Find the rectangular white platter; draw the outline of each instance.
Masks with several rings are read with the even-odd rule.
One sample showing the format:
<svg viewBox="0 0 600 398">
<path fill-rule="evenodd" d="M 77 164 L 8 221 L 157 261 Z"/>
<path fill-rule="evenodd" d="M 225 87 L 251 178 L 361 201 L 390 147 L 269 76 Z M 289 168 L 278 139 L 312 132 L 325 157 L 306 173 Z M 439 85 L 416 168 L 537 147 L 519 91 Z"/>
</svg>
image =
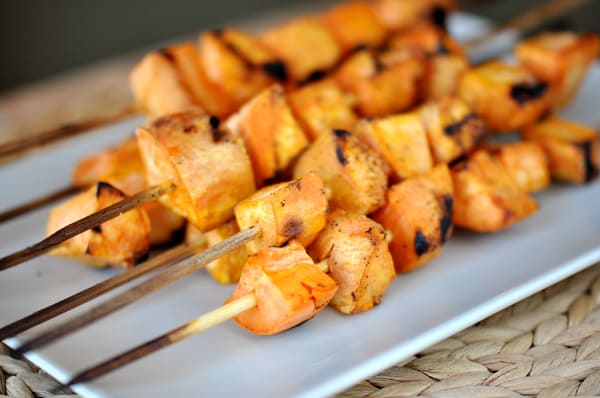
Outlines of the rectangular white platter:
<svg viewBox="0 0 600 398">
<path fill-rule="evenodd" d="M 556 186 L 538 196 L 542 208 L 533 217 L 503 232 L 494 234 L 477 234 L 458 231 L 438 258 L 423 268 L 406 275 L 400 275 L 387 292 L 381 305 L 370 312 L 354 316 L 344 316 L 327 308 L 312 320 L 294 329 L 276 336 L 262 337 L 252 335 L 229 322 L 159 352 L 87 385 L 77 386 L 76 391 L 85 397 L 242 396 L 280 397 L 322 397 L 336 393 L 461 330 L 495 312 L 600 260 L 600 181 L 586 186 Z M 30 354 L 28 358 L 62 382 L 80 370 L 165 332 L 223 303 L 234 287 L 216 285 L 205 272 L 201 271 L 47 348 Z M 101 129 L 53 146 L 0 168 L 0 211 L 20 202 L 68 185 L 71 168 L 80 157 L 115 143 L 132 132 L 142 119 L 135 119 Z M 0 274 L 0 324 L 4 325 L 111 275 L 113 271 L 91 269 L 65 260 L 44 256 Z M 43 208 L 12 221 L 0 224 L 0 256 L 42 238 L 48 208 Z M 564 114 L 572 119 L 596 125 L 600 122 L 597 104 L 600 87 L 600 68 L 596 65 L 587 79 L 576 101 Z M 481 21 L 463 16 L 451 19 L 451 26 L 463 35 L 471 35 L 482 26 Z M 20 341 L 15 338 L 6 341 L 14 348 Z M 52 322 L 23 335 L 35 334 Z"/>
</svg>

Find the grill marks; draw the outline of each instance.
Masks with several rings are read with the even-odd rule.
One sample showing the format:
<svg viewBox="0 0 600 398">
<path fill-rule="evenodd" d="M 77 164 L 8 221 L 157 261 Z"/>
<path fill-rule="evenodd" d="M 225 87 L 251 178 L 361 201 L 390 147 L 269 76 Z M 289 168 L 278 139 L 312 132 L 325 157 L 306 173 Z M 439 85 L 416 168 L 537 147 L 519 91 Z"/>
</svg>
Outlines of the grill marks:
<svg viewBox="0 0 600 398">
<path fill-rule="evenodd" d="M 516 103 L 517 102 L 521 107 L 527 104 L 527 102 L 541 98 L 545 94 L 547 90 L 547 84 L 540 82 L 532 84 L 517 84 L 512 86 L 511 90 L 510 95 Z"/>
</svg>

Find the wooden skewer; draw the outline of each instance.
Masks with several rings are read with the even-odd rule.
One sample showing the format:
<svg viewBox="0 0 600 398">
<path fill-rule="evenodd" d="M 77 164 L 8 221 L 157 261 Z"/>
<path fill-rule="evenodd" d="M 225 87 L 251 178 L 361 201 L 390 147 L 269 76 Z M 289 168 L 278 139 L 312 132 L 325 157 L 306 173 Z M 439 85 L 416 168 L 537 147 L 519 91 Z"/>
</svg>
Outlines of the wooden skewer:
<svg viewBox="0 0 600 398">
<path fill-rule="evenodd" d="M 0 223 L 7 221 L 33 210 L 51 203 L 75 193 L 81 189 L 73 186 L 70 186 L 35 199 L 27 203 L 15 207 L 0 213 Z"/>
<path fill-rule="evenodd" d="M 513 30 L 520 32 L 524 30 L 534 28 L 546 21 L 566 13 L 571 10 L 590 2 L 590 0 L 552 0 L 526 11 L 506 22 L 498 25 L 488 33 L 465 43 L 465 48 L 469 50 L 479 46 L 492 39 L 500 35 Z"/>
<path fill-rule="evenodd" d="M 73 377 L 66 385 L 70 386 L 92 380 L 141 358 L 193 335 L 217 325 L 242 313 L 256 306 L 256 300 L 255 295 L 251 293 L 222 306 L 158 337 L 105 361 L 82 372 Z"/>
<path fill-rule="evenodd" d="M 0 328 L 0 341 L 38 325 L 96 298 L 103 294 L 127 283 L 156 269 L 166 265 L 175 260 L 184 258 L 184 256 L 192 254 L 196 250 L 204 243 L 203 239 L 199 241 L 187 244 L 181 244 L 166 251 L 133 268 L 128 269 L 116 275 L 35 312 L 10 324 Z"/>
<path fill-rule="evenodd" d="M 122 213 L 137 207 L 143 204 L 157 199 L 174 188 L 174 184 L 168 183 L 151 187 L 132 196 L 126 199 L 116 203 L 64 227 L 37 243 L 0 259 L 0 271 L 8 269 L 21 263 L 45 253 L 59 244 L 83 232 L 101 224 L 104 222 L 116 217 Z"/>
<path fill-rule="evenodd" d="M 44 346 L 100 319 L 155 291 L 172 283 L 201 268 L 208 263 L 260 236 L 262 232 L 259 227 L 251 227 L 236 234 L 197 255 L 173 265 L 141 283 L 123 292 L 107 301 L 96 306 L 85 312 L 26 342 L 16 350 L 16 354 L 24 354 L 32 349 Z"/>
</svg>

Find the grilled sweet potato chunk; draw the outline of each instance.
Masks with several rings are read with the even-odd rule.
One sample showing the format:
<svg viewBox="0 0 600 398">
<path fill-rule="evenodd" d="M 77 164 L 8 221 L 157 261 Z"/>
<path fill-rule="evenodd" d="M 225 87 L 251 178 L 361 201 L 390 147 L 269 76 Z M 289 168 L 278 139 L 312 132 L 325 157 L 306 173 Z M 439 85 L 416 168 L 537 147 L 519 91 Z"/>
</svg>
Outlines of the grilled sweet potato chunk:
<svg viewBox="0 0 600 398">
<path fill-rule="evenodd" d="M 228 302 L 249 294 L 254 294 L 257 302 L 256 307 L 246 311 L 234 318 L 238 325 L 255 334 L 266 335 L 274 334 L 288 329 L 312 318 L 319 311 L 327 305 L 337 290 L 337 285 L 329 276 L 317 267 L 301 244 L 291 240 L 288 245 L 280 248 L 274 247 L 266 248 L 255 254 L 249 256 L 243 268 L 240 280 Z"/>
<path fill-rule="evenodd" d="M 397 180 L 412 177 L 423 173 L 431 169 L 433 161 L 428 145 L 426 133 L 418 112 L 396 115 L 378 119 L 364 120 L 358 124 L 355 130 L 357 136 L 382 156 L 391 167 L 390 171 L 393 179 Z"/>
<path fill-rule="evenodd" d="M 375 10 L 377 14 L 388 30 L 397 31 L 405 30 L 424 22 L 432 22 L 442 27 L 445 26 L 445 16 L 448 11 L 456 8 L 456 2 L 453 0 L 422 0 L 418 1 L 412 0 L 376 0 L 374 4 Z"/>
<path fill-rule="evenodd" d="M 209 230 L 223 223 L 232 217 L 234 205 L 255 190 L 251 164 L 240 138 L 220 128 L 217 117 L 207 117 L 200 113 L 192 111 L 163 117 L 137 129 L 138 145 L 145 165 L 149 184 L 154 185 L 171 181 L 177 187 L 161 198 L 161 202 L 185 217 L 203 231 Z"/>
<path fill-rule="evenodd" d="M 451 97 L 446 97 L 437 101 L 428 103 L 422 106 L 420 110 L 421 119 L 425 127 L 435 163 L 448 163 L 470 152 L 480 141 L 487 131 L 486 125 L 478 116 L 474 114 L 464 102 L 457 98 Z"/>
<path fill-rule="evenodd" d="M 309 248 L 309 252 L 316 261 L 326 260 L 329 267 L 329 274 L 338 285 L 338 289 L 330 304 L 339 311 L 346 314 L 351 314 L 366 311 L 379 304 L 383 295 L 389 284 L 396 276 L 394 265 L 383 228 L 376 222 L 364 216 L 348 213 L 342 210 L 335 210 L 328 218 L 327 225 L 314 242 Z"/>
<path fill-rule="evenodd" d="M 452 171 L 455 198 L 454 203 L 453 221 L 455 225 L 476 231 L 485 232 L 492 232 L 507 228 L 513 224 L 533 214 L 538 208 L 538 204 L 526 193 L 519 186 L 499 159 L 494 157 L 484 150 L 478 150 L 466 160 L 456 165 Z"/>
<path fill-rule="evenodd" d="M 582 183 L 590 182 L 598 176 L 600 160 L 600 140 L 597 131 L 584 125 L 553 116 L 541 122 L 524 130 L 524 136 L 539 143 L 548 157 L 551 176 L 558 180 L 567 182 Z"/>
<path fill-rule="evenodd" d="M 149 236 L 150 232 L 150 225 L 145 211 L 139 208 L 127 212 L 92 229 L 84 232 L 64 242 L 50 252 L 51 254 L 74 258 L 95 267 L 101 267 L 109 265 L 124 267 L 131 267 L 139 260 L 146 256 L 150 246 Z M 71 223 L 126 198 L 126 195 L 108 183 L 100 182 L 85 191 L 53 209 L 50 214 L 47 226 L 47 233 L 50 234 Z"/>
<path fill-rule="evenodd" d="M 296 163 L 293 174 L 297 178 L 312 172 L 320 176 L 324 185 L 331 192 L 330 205 L 333 209 L 339 208 L 360 214 L 368 214 L 380 207 L 384 203 L 387 186 L 387 178 L 385 164 L 378 154 L 364 144 L 356 137 L 344 130 L 334 130 L 326 134 L 322 134 L 300 157 Z"/>
<path fill-rule="evenodd" d="M 236 109 L 265 88 L 272 84 L 274 80 L 267 72 L 279 68 L 281 74 L 283 67 L 255 38 L 243 32 L 233 29 L 223 29 L 225 30 L 210 31 L 203 33 L 200 37 L 199 47 L 202 61 L 202 66 L 209 78 L 231 98 Z"/>
<path fill-rule="evenodd" d="M 227 128 L 237 135 L 242 136 L 251 160 L 257 184 L 261 186 L 265 181 L 275 179 L 288 167 L 291 162 L 308 144 L 308 139 L 296 121 L 287 103 L 281 86 L 273 85 L 259 94 L 244 106 L 234 115 L 226 121 Z"/>
<path fill-rule="evenodd" d="M 344 91 L 356 97 L 356 109 L 362 116 L 371 117 L 383 116 L 409 109 L 417 100 L 419 80 L 423 71 L 423 65 L 422 61 L 406 54 L 398 54 L 386 53 L 377 55 L 369 50 L 362 50 L 355 53 L 346 60 L 333 75 Z"/>
<path fill-rule="evenodd" d="M 287 183 L 281 183 L 266 187 L 240 202 L 235 208 L 235 217 L 241 230 L 254 226 L 259 226 L 262 230 L 262 237 L 247 244 L 248 253 L 254 253 L 266 246 L 279 246 L 291 239 L 295 239 L 305 246 L 309 245 L 326 223 L 326 215 L 328 208 L 328 204 L 322 181 L 317 175 L 311 173 Z"/>
<path fill-rule="evenodd" d="M 324 133 L 329 133 L 333 129 L 350 130 L 358 121 L 357 117 L 353 111 L 349 100 L 338 85 L 331 79 L 323 79 L 323 80 L 311 83 L 289 93 L 287 97 L 290 105 L 295 115 L 307 134 L 310 140 L 314 140 L 320 135 Z"/>
<path fill-rule="evenodd" d="M 427 173 L 419 177 L 411 178 L 393 186 L 387 191 L 387 203 L 373 215 L 373 219 L 378 222 L 387 230 L 391 231 L 392 237 L 390 248 L 397 272 L 408 272 L 422 265 L 428 261 L 438 256 L 452 232 L 453 192 L 452 179 L 447 165 L 442 164 L 437 166 Z"/>
<path fill-rule="evenodd" d="M 152 117 L 156 117 L 177 112 L 181 112 L 196 106 L 194 100 L 191 95 L 186 89 L 177 70 L 170 56 L 166 53 L 158 51 L 146 55 L 135 67 L 130 74 L 129 81 L 136 103 L 142 108 L 145 113 Z"/>
<path fill-rule="evenodd" d="M 260 40 L 266 48 L 284 63 L 289 78 L 295 82 L 301 82 L 309 79 L 312 75 L 324 73 L 331 69 L 339 60 L 342 54 L 341 48 L 324 24 L 314 19 L 302 18 L 271 29 L 265 32 L 260 36 Z"/>
<path fill-rule="evenodd" d="M 500 61 L 491 61 L 468 71 L 463 74 L 459 83 L 459 97 L 476 113 L 486 122 L 493 131 L 502 132 L 518 129 L 533 123 L 549 108 L 549 97 L 546 83 L 540 82 L 528 71 L 522 67 L 512 66 Z"/>
<path fill-rule="evenodd" d="M 541 145 L 534 141 L 523 141 L 499 145 L 489 146 L 485 148 L 495 156 L 498 157 L 519 187 L 525 192 L 536 192 L 548 187 L 550 184 L 550 175 L 548 159 Z"/>
<path fill-rule="evenodd" d="M 515 53 L 520 62 L 540 80 L 549 84 L 551 88 L 552 104 L 556 107 L 566 106 L 571 100 L 585 76 L 590 65 L 598 56 L 600 52 L 600 37 L 594 33 L 580 34 L 569 32 L 546 32 L 532 38 L 525 40 L 517 45 Z"/>
<path fill-rule="evenodd" d="M 387 34 L 387 31 L 375 13 L 371 5 L 366 1 L 357 0 L 344 3 L 336 6 L 325 14 L 322 19 L 325 24 L 344 51 L 347 52 L 359 46 L 377 47 L 383 44 Z"/>
</svg>

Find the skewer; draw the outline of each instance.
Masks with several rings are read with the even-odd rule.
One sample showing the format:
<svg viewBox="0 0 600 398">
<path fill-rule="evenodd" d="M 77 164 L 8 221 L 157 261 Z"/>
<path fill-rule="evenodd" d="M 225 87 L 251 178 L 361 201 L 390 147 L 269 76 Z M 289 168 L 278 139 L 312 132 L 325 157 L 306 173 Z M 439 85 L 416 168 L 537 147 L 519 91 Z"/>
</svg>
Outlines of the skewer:
<svg viewBox="0 0 600 398">
<path fill-rule="evenodd" d="M 28 260 L 45 253 L 54 247 L 78 234 L 101 224 L 104 222 L 116 217 L 122 213 L 137 207 L 142 204 L 155 200 L 166 193 L 172 190 L 175 186 L 171 182 L 155 186 L 147 189 L 122 201 L 116 203 L 66 226 L 33 245 L 2 258 L 0 258 L 0 271 L 8 269 Z"/>
<path fill-rule="evenodd" d="M 251 293 L 228 303 L 162 335 L 105 361 L 100 364 L 87 369 L 73 377 L 66 385 L 70 386 L 92 380 L 150 354 L 180 341 L 195 334 L 213 327 L 240 314 L 245 311 L 254 308 L 257 304 L 255 295 Z"/>
<path fill-rule="evenodd" d="M 4 222 L 24 214 L 28 212 L 51 203 L 66 197 L 79 191 L 79 188 L 73 186 L 69 186 L 54 192 L 48 194 L 24 204 L 15 207 L 0 213 L 0 223 Z"/>
<path fill-rule="evenodd" d="M 0 341 L 12 336 L 14 336 L 28 329 L 38 325 L 96 298 L 105 293 L 125 284 L 132 280 L 142 276 L 175 260 L 181 259 L 185 256 L 190 254 L 201 246 L 202 241 L 181 244 L 170 249 L 133 268 L 127 270 L 101 282 L 48 306 L 18 320 L 10 324 L 0 328 Z"/>
<path fill-rule="evenodd" d="M 36 337 L 26 342 L 17 349 L 16 353 L 23 354 L 35 348 L 43 346 L 94 322 L 161 288 L 166 286 L 201 268 L 210 262 L 260 236 L 262 232 L 261 227 L 250 227 L 213 246 L 201 253 L 178 263 L 164 270 L 147 280 L 116 296 L 109 301 L 98 305 L 86 312 L 57 326 L 51 330 Z"/>
<path fill-rule="evenodd" d="M 545 21 L 550 20 L 568 12 L 578 7 L 590 2 L 590 0 L 552 0 L 528 10 L 504 23 L 498 25 L 492 30 L 486 34 L 465 43 L 465 48 L 468 50 L 477 47 L 498 36 L 513 30 L 520 33 L 525 30 L 529 30 L 540 25 Z"/>
</svg>

